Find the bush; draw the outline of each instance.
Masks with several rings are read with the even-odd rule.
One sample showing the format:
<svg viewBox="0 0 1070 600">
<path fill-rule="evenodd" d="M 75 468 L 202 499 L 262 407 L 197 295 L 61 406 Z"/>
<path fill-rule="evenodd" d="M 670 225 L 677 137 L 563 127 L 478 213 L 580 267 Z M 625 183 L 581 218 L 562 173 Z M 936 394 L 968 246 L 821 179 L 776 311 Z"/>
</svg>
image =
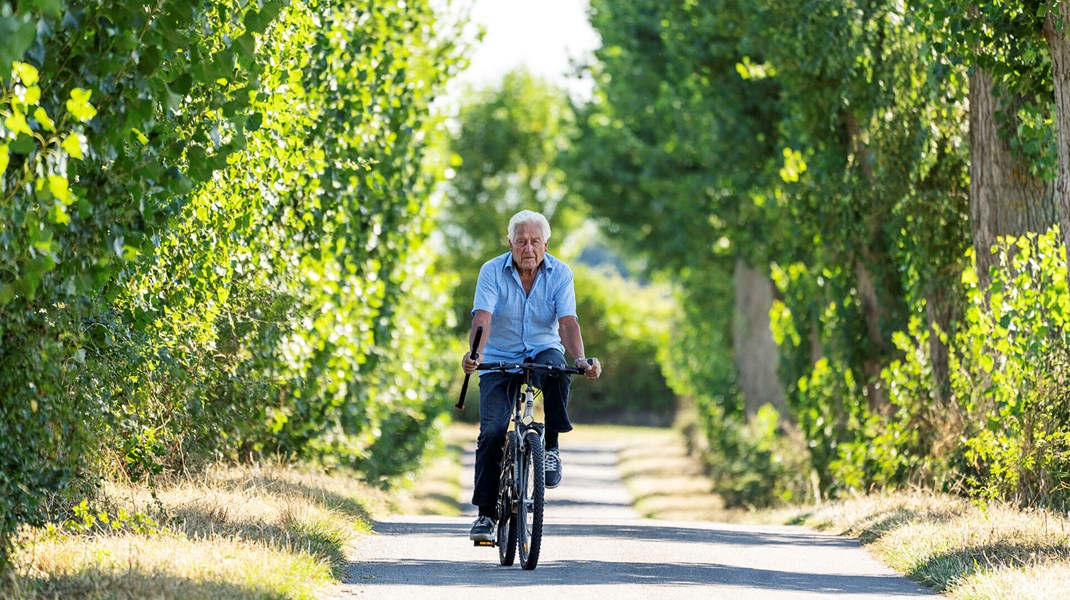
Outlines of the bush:
<svg viewBox="0 0 1070 600">
<path fill-rule="evenodd" d="M 427 2 L 234 1 L 133 3 L 100 1 L 5 4 L 0 56 L 13 70 L 0 72 L 0 175 L 0 382 L 6 394 L 0 409 L 0 566 L 6 563 L 11 533 L 22 523 L 41 523 L 49 500 L 68 502 L 92 490 L 101 476 L 150 477 L 164 469 L 193 468 L 208 460 L 246 458 L 270 453 L 329 459 L 389 474 L 411 463 L 427 438 L 414 434 L 412 422 L 431 421 L 443 409 L 439 336 L 447 313 L 440 278 L 427 268 L 428 196 L 434 178 L 423 162 L 431 98 L 457 66 L 458 54 Z M 424 393 L 414 399 L 401 390 L 418 389 Z"/>
<path fill-rule="evenodd" d="M 697 423 L 681 423 L 693 451 L 701 455 L 714 486 L 714 491 L 723 498 L 727 507 L 751 509 L 801 503 L 812 500 L 815 492 L 810 477 L 813 472 L 805 442 L 799 432 L 789 427 L 771 405 L 762 405 L 754 417 L 746 421 L 742 415 L 726 415 L 720 406 L 698 404 Z"/>
<path fill-rule="evenodd" d="M 980 289 L 973 264 L 962 273 L 967 293 L 965 310 L 953 333 L 925 329 L 916 316 L 908 332 L 896 334 L 896 342 L 905 357 L 892 363 L 883 375 L 897 410 L 870 434 L 870 453 L 876 457 L 874 482 L 895 483 L 908 477 L 937 486 L 970 493 L 982 499 L 1006 499 L 1025 505 L 1041 505 L 1063 509 L 1070 505 L 1070 427 L 1065 416 L 1070 413 L 1068 358 L 1070 336 L 1066 325 L 1070 309 L 1067 291 L 1065 253 L 1057 227 L 1044 234 L 1002 238 L 994 249 L 999 261 L 991 270 L 988 289 Z M 937 404 L 928 358 L 928 339 L 931 334 L 952 341 L 949 354 L 951 399 L 944 405 Z"/>
<path fill-rule="evenodd" d="M 592 269 L 583 265 L 574 265 L 577 306 L 586 350 L 590 355 L 599 357 L 605 368 L 603 377 L 593 382 L 577 375 L 573 380 L 576 402 L 570 402 L 569 413 L 576 419 L 624 424 L 667 425 L 672 423 L 676 411 L 675 396 L 663 377 L 663 354 L 658 350 L 667 344 L 669 318 L 673 308 L 673 302 L 666 287 L 655 285 L 644 286 L 624 278 L 613 271 Z"/>
<path fill-rule="evenodd" d="M 972 270 L 963 275 L 969 294 L 969 304 L 950 359 L 952 389 L 967 419 L 965 484 L 982 498 L 1005 498 L 1027 505 L 1043 505 L 1066 509 L 1070 504 L 1070 435 L 1068 387 L 1070 383 L 1068 352 L 1070 348 L 1070 297 L 1067 290 L 1065 249 L 1057 226 L 1044 234 L 1002 238 L 995 249 L 1000 261 L 991 271 L 991 283 L 986 290 L 979 289 Z"/>
</svg>

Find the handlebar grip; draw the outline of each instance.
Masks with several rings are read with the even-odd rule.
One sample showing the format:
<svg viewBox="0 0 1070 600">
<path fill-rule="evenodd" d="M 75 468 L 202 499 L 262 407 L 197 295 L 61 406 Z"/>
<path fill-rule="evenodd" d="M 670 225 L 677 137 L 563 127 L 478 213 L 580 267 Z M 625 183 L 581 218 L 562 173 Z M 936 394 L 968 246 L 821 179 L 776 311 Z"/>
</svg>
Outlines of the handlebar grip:
<svg viewBox="0 0 1070 600">
<path fill-rule="evenodd" d="M 475 360 L 478 356 L 477 350 L 479 347 L 483 332 L 483 326 L 478 326 L 475 333 L 473 344 L 471 348 L 469 358 Z M 464 410 L 464 403 L 470 378 L 470 374 L 466 374 L 464 380 L 460 394 L 460 397 L 455 407 L 460 410 Z"/>
<path fill-rule="evenodd" d="M 478 326 L 475 334 L 472 349 L 471 347 L 470 358 L 474 361 L 478 355 L 477 350 L 480 344 L 483 333 L 483 326 Z"/>
</svg>

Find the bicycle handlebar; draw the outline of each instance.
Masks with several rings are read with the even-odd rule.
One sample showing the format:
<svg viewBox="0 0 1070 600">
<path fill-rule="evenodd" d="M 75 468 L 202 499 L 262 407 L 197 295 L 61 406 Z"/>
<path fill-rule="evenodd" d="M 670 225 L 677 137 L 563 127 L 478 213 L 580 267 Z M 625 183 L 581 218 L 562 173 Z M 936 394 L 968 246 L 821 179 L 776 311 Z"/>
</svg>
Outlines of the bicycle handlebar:
<svg viewBox="0 0 1070 600">
<path fill-rule="evenodd" d="M 484 363 L 477 366 L 476 371 L 493 371 L 504 372 L 520 370 L 539 372 L 546 374 L 585 374 L 584 369 L 559 365 L 535 363 L 531 362 L 521 363 L 514 363 L 499 362 L 495 363 Z M 465 398 L 469 381 L 469 375 L 466 373 L 459 400 L 454 407 L 463 411 Z M 482 333 L 482 327 L 478 327 L 475 335 L 475 339 L 470 356 L 473 360 L 478 356 L 476 352 Z M 587 359 L 588 364 L 593 364 L 592 359 Z"/>
<path fill-rule="evenodd" d="M 502 372 L 518 370 L 523 370 L 539 372 L 550 374 L 559 373 L 566 374 L 583 374 L 587 371 L 583 369 L 558 365 L 535 363 L 512 363 L 498 362 L 496 363 L 483 363 L 476 367 L 477 370 L 484 371 L 497 371 Z M 590 358 L 587 364 L 593 364 Z"/>
</svg>

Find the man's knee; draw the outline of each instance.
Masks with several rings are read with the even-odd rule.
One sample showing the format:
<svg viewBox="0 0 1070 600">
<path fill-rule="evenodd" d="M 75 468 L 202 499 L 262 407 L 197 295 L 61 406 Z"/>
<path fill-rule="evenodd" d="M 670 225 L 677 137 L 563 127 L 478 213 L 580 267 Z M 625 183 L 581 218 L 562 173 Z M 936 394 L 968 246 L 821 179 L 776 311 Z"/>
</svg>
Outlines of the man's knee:
<svg viewBox="0 0 1070 600">
<path fill-rule="evenodd" d="M 540 352 L 535 358 L 535 362 L 543 364 L 562 365 L 566 364 L 565 356 L 561 351 L 555 348 L 551 348 Z"/>
</svg>

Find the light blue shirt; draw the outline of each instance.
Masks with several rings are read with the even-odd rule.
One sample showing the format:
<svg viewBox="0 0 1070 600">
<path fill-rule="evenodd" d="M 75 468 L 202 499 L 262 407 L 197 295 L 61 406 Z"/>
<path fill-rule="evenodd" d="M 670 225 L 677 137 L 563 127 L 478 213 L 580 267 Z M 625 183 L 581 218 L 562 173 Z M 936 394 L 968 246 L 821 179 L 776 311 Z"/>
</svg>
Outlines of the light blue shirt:
<svg viewBox="0 0 1070 600">
<path fill-rule="evenodd" d="M 559 333 L 559 319 L 568 316 L 576 316 L 576 304 L 572 270 L 563 262 L 546 253 L 530 292 L 526 295 L 510 251 L 487 262 L 481 268 L 477 283 L 472 314 L 479 309 L 492 314 L 490 337 L 484 349 L 484 362 L 520 362 L 545 350 L 555 348 L 564 353 Z"/>
</svg>

